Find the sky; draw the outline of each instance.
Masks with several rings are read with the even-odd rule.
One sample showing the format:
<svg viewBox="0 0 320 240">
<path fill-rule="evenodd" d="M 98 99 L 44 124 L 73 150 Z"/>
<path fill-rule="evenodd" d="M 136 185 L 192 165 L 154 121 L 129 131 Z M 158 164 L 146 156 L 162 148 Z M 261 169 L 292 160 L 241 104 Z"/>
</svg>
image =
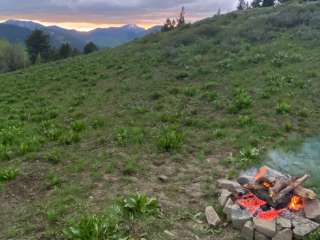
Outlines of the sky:
<svg viewBox="0 0 320 240">
<path fill-rule="evenodd" d="M 183 5 L 186 9 L 186 17 L 187 21 L 192 22 L 208 17 L 213 16 L 220 8 L 222 12 L 227 12 L 235 9 L 238 0 L 0 0 L 0 22 L 9 19 L 14 19 L 31 20 L 39 22 L 45 25 L 56 25 L 71 29 L 81 30 L 85 31 L 100 27 L 118 26 L 128 24 L 135 24 L 147 28 L 156 25 L 162 24 L 167 17 L 175 17 Z"/>
</svg>

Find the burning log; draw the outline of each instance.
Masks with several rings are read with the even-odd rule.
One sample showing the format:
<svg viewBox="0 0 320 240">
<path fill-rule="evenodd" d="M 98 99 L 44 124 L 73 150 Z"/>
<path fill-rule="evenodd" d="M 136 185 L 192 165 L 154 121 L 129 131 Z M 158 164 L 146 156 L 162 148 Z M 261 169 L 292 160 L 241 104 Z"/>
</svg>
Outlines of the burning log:
<svg viewBox="0 0 320 240">
<path fill-rule="evenodd" d="M 277 194 L 272 197 L 273 201 L 276 203 L 278 203 L 282 201 L 280 200 L 286 197 L 286 196 L 292 192 L 298 187 L 302 185 L 310 176 L 308 175 L 304 175 L 304 176 L 295 180 L 291 181 L 288 185 L 288 186 L 283 189 Z"/>
<path fill-rule="evenodd" d="M 277 179 L 273 187 L 270 188 L 270 193 L 272 197 L 276 196 L 279 192 L 287 186 L 287 181 L 285 179 L 281 178 L 277 178 Z"/>
<path fill-rule="evenodd" d="M 317 199 L 317 194 L 313 191 L 309 189 L 307 189 L 301 186 L 299 186 L 294 189 L 294 194 L 298 195 L 306 199 L 313 200 Z"/>
</svg>

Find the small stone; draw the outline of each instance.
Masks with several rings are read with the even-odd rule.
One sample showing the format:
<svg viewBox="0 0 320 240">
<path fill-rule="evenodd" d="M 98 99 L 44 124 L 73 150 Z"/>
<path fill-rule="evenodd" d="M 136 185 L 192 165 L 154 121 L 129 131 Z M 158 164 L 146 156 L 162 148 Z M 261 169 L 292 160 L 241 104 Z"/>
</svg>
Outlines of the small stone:
<svg viewBox="0 0 320 240">
<path fill-rule="evenodd" d="M 272 240 L 292 240 L 293 236 L 293 234 L 291 230 L 292 229 L 285 229 L 281 231 L 276 234 L 275 237 L 272 238 Z"/>
<path fill-rule="evenodd" d="M 268 237 L 267 237 L 261 233 L 260 233 L 256 231 L 255 234 L 255 238 L 253 239 L 258 240 L 269 240 Z"/>
<path fill-rule="evenodd" d="M 277 220 L 277 225 L 281 228 L 279 229 L 290 228 L 291 230 L 292 225 L 290 220 L 286 218 L 282 217 L 279 217 Z"/>
<path fill-rule="evenodd" d="M 231 213 L 232 209 L 235 209 L 240 208 L 238 205 L 234 204 L 232 200 L 230 198 L 226 201 L 228 202 L 226 203 L 224 208 L 223 211 L 226 215 L 229 222 L 231 219 Z"/>
<path fill-rule="evenodd" d="M 310 219 L 316 220 L 320 220 L 320 203 L 318 199 L 314 199 L 316 200 L 305 200 L 304 203 L 304 208 L 305 216 Z"/>
<path fill-rule="evenodd" d="M 236 208 L 231 210 L 231 218 L 232 224 L 235 229 L 237 229 L 241 230 L 246 222 L 252 219 L 252 215 L 246 210 L 244 210 L 240 208 Z"/>
<path fill-rule="evenodd" d="M 171 232 L 167 230 L 165 230 L 164 233 L 169 236 L 172 237 L 176 237 L 174 236 L 176 235 Z"/>
<path fill-rule="evenodd" d="M 229 198 L 232 194 L 231 192 L 225 189 L 224 188 L 221 192 L 219 197 L 218 200 L 221 206 L 224 207 Z"/>
<path fill-rule="evenodd" d="M 163 182 L 167 182 L 168 181 L 168 177 L 164 175 L 160 175 L 158 178 L 159 180 Z"/>
<path fill-rule="evenodd" d="M 252 221 L 247 221 L 242 229 L 241 234 L 242 238 L 246 240 L 253 240 L 254 238 L 254 229 Z"/>
<path fill-rule="evenodd" d="M 311 233 L 318 228 L 319 228 L 320 225 L 306 218 L 295 216 L 292 221 L 293 227 L 294 227 L 293 232 L 295 240 L 296 239 L 302 239 L 306 236 Z"/>
<path fill-rule="evenodd" d="M 229 190 L 230 192 L 234 192 L 241 188 L 241 185 L 237 182 L 225 179 L 219 179 L 218 182 L 219 187 L 225 189 Z"/>
<path fill-rule="evenodd" d="M 275 236 L 276 232 L 276 222 L 275 220 L 271 220 L 269 221 L 259 218 L 254 218 L 253 220 L 254 224 L 254 228 L 259 232 L 267 236 L 267 237 L 271 237 Z"/>
<path fill-rule="evenodd" d="M 206 206 L 205 213 L 207 221 L 210 226 L 217 226 L 221 221 L 220 217 L 218 215 L 212 206 L 208 206 L 207 208 Z"/>
</svg>

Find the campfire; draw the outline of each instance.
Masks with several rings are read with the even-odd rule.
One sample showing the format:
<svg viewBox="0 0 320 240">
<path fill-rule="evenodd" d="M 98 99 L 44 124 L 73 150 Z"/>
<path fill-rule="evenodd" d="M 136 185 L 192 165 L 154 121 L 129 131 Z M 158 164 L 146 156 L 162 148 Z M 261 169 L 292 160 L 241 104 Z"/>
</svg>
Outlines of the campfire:
<svg viewBox="0 0 320 240">
<path fill-rule="evenodd" d="M 221 194 L 219 199 L 220 203 L 224 208 L 224 212 L 232 223 L 234 227 L 240 229 L 244 238 L 249 240 L 258 239 L 302 239 L 307 235 L 319 228 L 320 214 L 320 204 L 317 198 L 317 194 L 310 189 L 304 187 L 303 184 L 311 177 L 307 175 L 296 177 L 283 174 L 268 167 L 263 167 L 257 170 L 242 174 L 238 179 L 237 182 L 223 179 L 218 180 L 221 190 Z"/>
</svg>

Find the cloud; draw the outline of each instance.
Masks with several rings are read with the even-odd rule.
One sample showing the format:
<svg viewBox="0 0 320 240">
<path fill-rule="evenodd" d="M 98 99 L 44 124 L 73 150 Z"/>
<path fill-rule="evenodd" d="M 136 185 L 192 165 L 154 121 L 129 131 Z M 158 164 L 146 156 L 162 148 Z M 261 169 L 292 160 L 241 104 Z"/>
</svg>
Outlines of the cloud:
<svg viewBox="0 0 320 240">
<path fill-rule="evenodd" d="M 237 0 L 149 0 L 0 0 L 0 16 L 11 16 L 17 18 L 27 18 L 32 20 L 36 20 L 50 22 L 73 22 L 106 23 L 115 24 L 136 23 L 149 24 L 149 25 L 162 23 L 165 18 L 175 16 L 181 7 L 185 6 L 187 10 L 187 16 L 189 20 L 194 21 L 206 17 L 213 16 L 219 8 L 224 12 L 229 11 L 235 8 Z"/>
</svg>

